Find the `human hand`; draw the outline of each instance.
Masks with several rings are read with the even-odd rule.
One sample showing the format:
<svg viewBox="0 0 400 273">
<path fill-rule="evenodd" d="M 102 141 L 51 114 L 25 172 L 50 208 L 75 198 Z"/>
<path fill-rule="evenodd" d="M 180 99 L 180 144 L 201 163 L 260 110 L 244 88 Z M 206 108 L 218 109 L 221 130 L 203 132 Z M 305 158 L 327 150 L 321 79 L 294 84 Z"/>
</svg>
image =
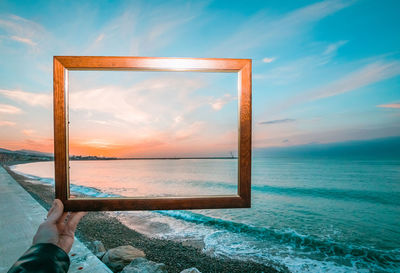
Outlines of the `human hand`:
<svg viewBox="0 0 400 273">
<path fill-rule="evenodd" d="M 33 239 L 33 244 L 44 243 L 51 243 L 56 245 L 62 249 L 68 254 L 72 247 L 74 240 L 74 234 L 77 226 L 79 222 L 86 213 L 87 212 L 63 212 L 63 203 L 59 199 L 55 199 L 50 210 L 47 215 L 47 219 L 39 226 L 38 230 Z"/>
</svg>

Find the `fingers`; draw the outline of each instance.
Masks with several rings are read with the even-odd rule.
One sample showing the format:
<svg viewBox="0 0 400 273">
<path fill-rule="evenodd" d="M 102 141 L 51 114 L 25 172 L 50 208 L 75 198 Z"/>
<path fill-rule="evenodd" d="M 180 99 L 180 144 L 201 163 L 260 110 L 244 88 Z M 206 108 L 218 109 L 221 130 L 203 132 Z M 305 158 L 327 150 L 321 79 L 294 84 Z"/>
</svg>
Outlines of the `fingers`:
<svg viewBox="0 0 400 273">
<path fill-rule="evenodd" d="M 58 202 L 60 201 L 62 205 L 63 205 L 61 201 L 58 199 L 54 199 L 56 200 L 53 200 L 52 206 L 48 212 L 47 217 L 53 212 L 56 207 L 57 204 L 59 204 Z"/>
<path fill-rule="evenodd" d="M 48 210 L 47 217 L 49 217 L 49 215 L 53 212 L 55 207 L 54 204 L 53 204 L 49 211 Z"/>
<path fill-rule="evenodd" d="M 64 208 L 62 203 L 59 199 L 55 199 L 53 202 L 52 208 L 50 210 L 48 214 L 47 221 L 51 223 L 56 223 L 62 215 L 63 214 L 63 210 Z"/>
<path fill-rule="evenodd" d="M 57 224 L 64 223 L 66 220 L 69 214 L 69 212 L 63 212 L 63 213 L 59 219 L 57 220 Z"/>
<path fill-rule="evenodd" d="M 74 232 L 75 232 L 77 226 L 80 221 L 87 213 L 88 212 L 74 212 L 69 215 L 67 224 L 66 224 L 71 231 Z"/>
</svg>

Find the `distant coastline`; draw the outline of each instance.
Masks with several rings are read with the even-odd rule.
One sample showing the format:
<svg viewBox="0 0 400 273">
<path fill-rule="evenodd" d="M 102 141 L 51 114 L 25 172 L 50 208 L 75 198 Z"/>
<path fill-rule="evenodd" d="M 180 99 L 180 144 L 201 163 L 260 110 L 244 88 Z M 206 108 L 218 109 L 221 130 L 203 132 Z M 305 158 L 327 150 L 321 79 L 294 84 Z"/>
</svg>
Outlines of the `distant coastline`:
<svg viewBox="0 0 400 273">
<path fill-rule="evenodd" d="M 373 157 L 386 158 L 399 158 L 400 152 L 400 135 L 391 137 L 363 140 L 357 140 L 329 143 L 312 143 L 304 145 L 298 145 L 282 147 L 255 147 L 252 152 L 254 157 L 306 157 L 319 156 L 334 158 L 334 157 L 359 158 L 369 158 Z M 54 161 L 53 154 L 29 150 L 18 150 L 14 151 L 0 148 L 0 164 L 11 165 L 39 161 Z M 87 161 L 92 160 L 167 160 L 200 159 L 239 159 L 232 154 L 229 156 L 214 156 L 170 157 L 112 157 L 92 156 L 72 155 L 68 158 L 72 161 L 85 160 Z"/>
<path fill-rule="evenodd" d="M 111 157 L 107 157 L 87 156 L 72 156 L 71 155 L 70 160 L 174 160 L 195 159 L 237 159 L 237 157 L 131 157 L 127 158 Z"/>
<path fill-rule="evenodd" d="M 12 165 L 32 162 L 43 161 L 54 161 L 54 156 L 51 154 L 34 151 L 22 150 L 14 151 L 0 148 L 0 164 L 5 165 Z M 114 160 L 184 160 L 191 159 L 189 160 L 202 159 L 236 159 L 239 157 L 231 156 L 224 156 L 202 157 L 112 157 L 90 156 L 77 156 L 73 155 L 69 157 L 69 161 L 75 161 Z"/>
</svg>

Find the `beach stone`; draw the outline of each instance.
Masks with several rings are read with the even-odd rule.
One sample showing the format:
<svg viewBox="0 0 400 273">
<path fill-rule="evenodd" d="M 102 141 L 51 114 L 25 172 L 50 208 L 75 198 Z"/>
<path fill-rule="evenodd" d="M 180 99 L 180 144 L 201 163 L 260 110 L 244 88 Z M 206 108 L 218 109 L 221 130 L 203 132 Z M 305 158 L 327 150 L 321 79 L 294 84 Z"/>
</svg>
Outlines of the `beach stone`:
<svg viewBox="0 0 400 273">
<path fill-rule="evenodd" d="M 189 240 L 182 241 L 182 245 L 184 246 L 188 246 L 193 247 L 197 249 L 202 250 L 204 249 L 205 245 L 204 241 L 202 240 L 189 239 Z"/>
<path fill-rule="evenodd" d="M 144 258 L 136 258 L 120 272 L 123 273 L 167 273 L 166 267 L 165 264 L 161 263 L 157 263 L 152 261 L 150 261 Z"/>
<path fill-rule="evenodd" d="M 197 268 L 193 267 L 191 268 L 189 268 L 182 271 L 179 273 L 201 273 Z"/>
<path fill-rule="evenodd" d="M 104 255 L 105 255 L 106 251 L 106 250 L 102 242 L 100 241 L 92 241 L 94 242 L 90 242 L 87 246 L 95 255 L 96 256 L 101 260 Z"/>
<path fill-rule="evenodd" d="M 105 263 L 113 272 L 117 272 L 121 271 L 124 267 L 131 263 L 131 261 L 137 258 L 145 257 L 145 253 L 141 250 L 137 249 L 130 245 L 123 245 L 125 246 L 121 246 L 111 249 L 109 249 L 102 258 L 103 263 Z"/>
<path fill-rule="evenodd" d="M 99 260 L 103 260 L 102 259 L 104 256 L 106 252 L 97 252 L 99 253 L 95 253 L 95 255 Z"/>
</svg>

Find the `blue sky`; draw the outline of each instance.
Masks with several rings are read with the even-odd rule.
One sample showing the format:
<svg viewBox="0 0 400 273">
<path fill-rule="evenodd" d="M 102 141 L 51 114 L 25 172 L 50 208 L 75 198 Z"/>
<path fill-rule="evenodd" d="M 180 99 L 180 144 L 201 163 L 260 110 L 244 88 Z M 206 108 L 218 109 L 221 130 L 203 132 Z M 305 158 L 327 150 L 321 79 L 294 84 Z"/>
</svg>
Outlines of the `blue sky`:
<svg viewBox="0 0 400 273">
<path fill-rule="evenodd" d="M 313 143 L 325 143 L 361 139 L 368 139 L 400 135 L 400 19 L 398 15 L 400 5 L 399 1 L 358 1 L 0 1 L 0 146 L 12 149 L 28 148 L 46 151 L 52 150 L 52 114 L 51 103 L 52 81 L 52 55 L 101 55 L 134 56 L 250 58 L 253 62 L 253 135 L 254 147 L 285 146 Z M 227 98 L 222 93 L 210 103 Z"/>
</svg>

